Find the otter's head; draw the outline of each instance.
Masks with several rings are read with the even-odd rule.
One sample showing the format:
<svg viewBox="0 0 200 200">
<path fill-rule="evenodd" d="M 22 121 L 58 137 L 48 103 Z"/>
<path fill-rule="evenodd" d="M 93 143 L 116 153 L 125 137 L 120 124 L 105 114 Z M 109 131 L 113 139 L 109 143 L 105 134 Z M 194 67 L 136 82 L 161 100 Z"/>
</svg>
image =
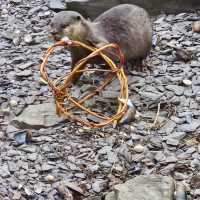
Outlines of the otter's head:
<svg viewBox="0 0 200 200">
<path fill-rule="evenodd" d="M 52 20 L 50 26 L 50 31 L 53 36 L 55 40 L 59 40 L 63 37 L 66 36 L 70 39 L 73 40 L 84 41 L 85 38 L 87 34 L 86 20 L 77 12 L 71 11 L 64 11 L 57 13 Z"/>
</svg>

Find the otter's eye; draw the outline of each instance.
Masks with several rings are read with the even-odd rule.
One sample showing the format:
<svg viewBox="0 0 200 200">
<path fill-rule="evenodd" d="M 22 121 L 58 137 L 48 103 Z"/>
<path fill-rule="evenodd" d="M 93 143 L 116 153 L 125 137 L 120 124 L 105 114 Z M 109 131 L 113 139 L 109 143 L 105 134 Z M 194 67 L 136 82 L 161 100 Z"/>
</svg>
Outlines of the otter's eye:
<svg viewBox="0 0 200 200">
<path fill-rule="evenodd" d="M 70 25 L 68 24 L 64 24 L 62 25 L 61 26 L 62 30 L 63 29 L 68 27 Z"/>
<path fill-rule="evenodd" d="M 63 25 L 65 24 L 61 25 L 61 27 L 63 30 L 66 26 L 67 28 L 67 25 Z"/>
</svg>

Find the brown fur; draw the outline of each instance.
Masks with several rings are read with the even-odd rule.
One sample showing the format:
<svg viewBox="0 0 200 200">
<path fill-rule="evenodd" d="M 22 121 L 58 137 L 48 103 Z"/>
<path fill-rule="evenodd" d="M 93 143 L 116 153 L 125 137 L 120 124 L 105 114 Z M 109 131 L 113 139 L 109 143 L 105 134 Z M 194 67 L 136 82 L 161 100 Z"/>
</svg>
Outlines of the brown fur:
<svg viewBox="0 0 200 200">
<path fill-rule="evenodd" d="M 149 52 L 151 48 L 152 42 L 152 27 L 149 15 L 144 9 L 134 5 L 124 4 L 120 5 L 112 8 L 102 14 L 92 22 L 89 21 L 82 17 L 79 13 L 71 11 L 64 11 L 57 14 L 52 20 L 51 27 L 54 33 L 55 38 L 59 38 L 63 36 L 67 36 L 73 40 L 78 40 L 88 44 L 91 44 L 97 47 L 101 47 L 103 45 L 107 43 L 117 43 L 121 48 L 125 56 L 125 59 L 133 64 L 137 60 L 141 60 L 146 57 Z M 72 66 L 79 60 L 88 54 L 88 52 L 82 49 L 74 47 L 70 49 L 72 53 Z"/>
</svg>

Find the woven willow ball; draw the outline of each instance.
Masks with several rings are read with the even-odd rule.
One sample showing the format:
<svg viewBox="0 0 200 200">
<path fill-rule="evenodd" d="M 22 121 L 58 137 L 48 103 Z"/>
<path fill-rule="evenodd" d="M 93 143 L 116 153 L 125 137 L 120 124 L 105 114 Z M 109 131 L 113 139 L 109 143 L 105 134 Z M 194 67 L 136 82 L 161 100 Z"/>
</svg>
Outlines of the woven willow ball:
<svg viewBox="0 0 200 200">
<path fill-rule="evenodd" d="M 124 62 L 124 57 L 118 45 L 114 44 L 109 44 L 102 47 L 98 49 L 94 47 L 85 44 L 77 41 L 65 40 L 65 39 L 56 43 L 49 47 L 45 55 L 42 63 L 40 67 L 40 72 L 42 77 L 48 84 L 51 89 L 53 95 L 55 99 L 56 107 L 58 114 L 64 116 L 72 121 L 78 122 L 82 124 L 93 128 L 102 127 L 109 124 L 114 123 L 116 124 L 119 119 L 123 116 L 126 111 L 127 107 L 128 95 L 128 88 L 127 79 L 124 72 L 123 68 Z M 80 71 L 88 71 L 83 69 L 86 62 L 96 56 L 101 56 L 104 61 L 110 68 L 110 72 L 107 76 L 103 83 L 96 89 L 98 90 L 93 91 L 82 99 L 76 100 L 70 95 L 70 87 L 73 83 L 74 78 Z M 60 78 L 56 80 L 51 80 L 47 73 L 46 67 L 49 57 L 56 47 L 60 46 L 79 46 L 88 50 L 91 52 L 88 56 L 82 59 L 74 66 L 73 70 L 64 77 L 61 78 L 64 81 L 60 81 Z M 113 116 L 109 117 L 102 114 L 96 113 L 87 108 L 82 105 L 84 101 L 89 99 L 104 89 L 112 80 L 114 75 L 118 78 L 120 86 L 120 91 L 119 98 L 124 100 L 124 104 L 119 100 L 117 111 Z M 77 107 L 83 111 L 96 117 L 102 120 L 100 123 L 90 122 L 81 118 L 81 116 L 77 117 L 70 111 L 73 107 Z M 118 65 L 102 52 L 104 50 L 108 48 L 112 48 L 116 50 L 116 55 L 119 59 L 119 65 Z M 68 107 L 68 108 L 64 106 L 66 100 L 74 106 Z"/>
</svg>

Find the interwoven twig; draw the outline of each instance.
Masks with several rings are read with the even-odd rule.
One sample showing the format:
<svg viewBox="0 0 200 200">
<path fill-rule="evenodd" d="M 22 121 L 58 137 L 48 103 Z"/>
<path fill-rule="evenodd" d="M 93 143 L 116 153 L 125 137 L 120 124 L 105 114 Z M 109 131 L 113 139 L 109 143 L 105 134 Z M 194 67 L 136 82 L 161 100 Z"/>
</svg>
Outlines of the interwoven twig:
<svg viewBox="0 0 200 200">
<path fill-rule="evenodd" d="M 57 114 L 62 115 L 66 117 L 72 121 L 79 122 L 84 125 L 94 128 L 101 127 L 112 123 L 116 123 L 123 115 L 126 111 L 127 107 L 128 95 L 128 88 L 127 79 L 124 72 L 123 68 L 124 62 L 124 57 L 118 45 L 116 44 L 109 44 L 102 47 L 98 49 L 94 47 L 85 44 L 77 41 L 66 40 L 62 40 L 49 47 L 45 55 L 42 63 L 40 67 L 40 72 L 42 77 L 48 84 L 51 89 L 55 99 Z M 92 52 L 88 56 L 82 59 L 76 64 L 71 72 L 64 76 L 53 81 L 49 78 L 47 73 L 46 66 L 49 57 L 54 50 L 57 46 L 77 46 L 86 49 Z M 99 113 L 96 113 L 85 107 L 83 105 L 84 102 L 100 92 L 113 80 L 114 76 L 117 76 L 120 84 L 120 88 L 119 99 L 125 99 L 125 103 L 118 101 L 118 108 L 116 112 L 113 116 L 109 117 Z M 108 71 L 107 77 L 105 79 L 96 89 L 83 97 L 77 101 L 71 96 L 69 92 L 74 80 L 78 73 L 88 71 L 92 71 Z M 99 69 L 84 69 L 85 64 L 92 58 L 97 56 L 101 56 L 110 69 L 111 70 Z M 91 122 L 80 117 L 74 115 L 71 111 L 73 107 L 77 107 L 82 110 L 102 120 L 100 123 Z M 119 65 L 116 65 L 109 57 L 105 55 L 102 51 L 106 50 L 107 48 L 111 48 L 116 50 L 116 55 L 119 60 Z M 68 101 L 72 104 L 70 107 L 66 108 L 64 101 Z"/>
</svg>

